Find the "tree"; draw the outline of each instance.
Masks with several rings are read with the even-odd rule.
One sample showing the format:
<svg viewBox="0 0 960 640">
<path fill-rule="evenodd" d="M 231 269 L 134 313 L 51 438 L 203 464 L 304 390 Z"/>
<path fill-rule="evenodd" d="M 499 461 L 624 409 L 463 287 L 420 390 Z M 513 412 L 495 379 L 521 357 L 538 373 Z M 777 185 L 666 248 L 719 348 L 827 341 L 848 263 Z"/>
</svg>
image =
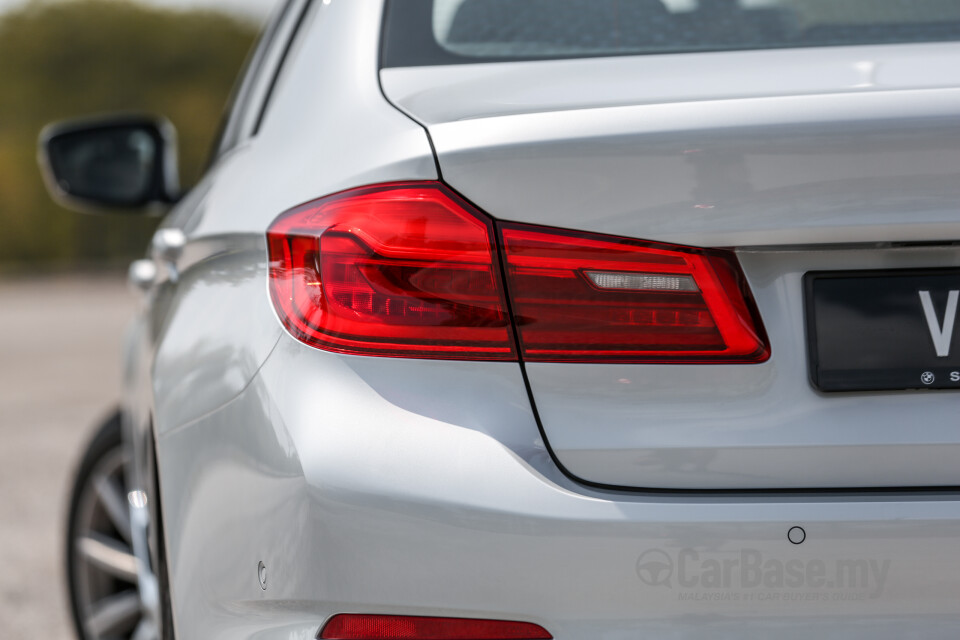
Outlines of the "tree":
<svg viewBox="0 0 960 640">
<path fill-rule="evenodd" d="M 252 24 L 214 12 L 161 10 L 118 0 L 83 0 L 66 2 L 33 2 L 19 10 L 0 16 L 0 268 L 34 268 L 39 265 L 71 266 L 118 261 L 141 255 L 157 221 L 136 216 L 89 216 L 69 212 L 52 203 L 44 190 L 36 162 L 36 140 L 41 129 L 49 121 L 119 111 L 165 114 L 178 129 L 182 183 L 191 184 L 201 172 L 232 84 L 257 31 Z"/>
</svg>

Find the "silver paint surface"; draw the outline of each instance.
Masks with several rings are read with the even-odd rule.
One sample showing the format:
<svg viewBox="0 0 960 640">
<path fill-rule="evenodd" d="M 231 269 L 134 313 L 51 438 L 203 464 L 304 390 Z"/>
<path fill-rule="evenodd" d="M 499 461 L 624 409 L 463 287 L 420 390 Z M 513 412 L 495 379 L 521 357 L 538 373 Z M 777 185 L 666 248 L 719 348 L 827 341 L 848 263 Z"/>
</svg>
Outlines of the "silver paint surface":
<svg viewBox="0 0 960 640">
<path fill-rule="evenodd" d="M 384 181 L 438 178 L 426 130 L 385 100 L 378 81 L 379 0 L 315 2 L 278 82 L 260 132 L 226 155 L 166 221 L 187 235 L 174 284 L 163 267 L 128 338 L 125 405 L 134 449 L 141 460 L 155 438 L 178 638 L 285 640 L 314 638 L 329 615 L 346 612 L 463 616 L 526 620 L 541 624 L 559 640 L 803 638 L 845 639 L 956 638 L 960 499 L 952 493 L 685 494 L 591 489 L 567 477 L 556 465 L 535 420 L 520 364 L 430 361 L 342 356 L 306 347 L 282 331 L 267 297 L 264 233 L 273 218 L 290 207 L 345 188 Z M 906 483 L 948 480 L 958 443 L 953 394 L 873 394 L 825 399 L 806 383 L 799 277 L 808 269 L 957 265 L 956 248 L 901 249 L 861 244 L 855 251 L 815 244 L 957 237 L 957 48 L 928 45 L 601 60 L 387 71 L 379 75 L 388 96 L 430 129 L 445 179 L 496 217 L 694 244 L 736 246 L 774 346 L 770 363 L 744 367 L 643 367 L 528 365 L 526 371 L 553 451 L 570 471 L 604 481 L 665 487 L 715 488 L 870 484 L 880 476 Z M 768 590 L 708 589 L 693 599 L 680 586 L 646 585 L 637 574 L 638 558 L 651 549 L 675 558 L 685 549 L 723 562 L 748 549 L 775 561 L 889 561 L 880 592 L 843 589 L 780 589 L 776 600 L 755 597 Z M 789 543 L 786 532 L 797 525 L 808 533 L 802 546 Z M 269 589 L 262 590 L 254 567 L 269 566 Z M 919 410 L 929 424 L 901 428 Z"/>
<path fill-rule="evenodd" d="M 622 487 L 685 489 L 744 489 L 960 485 L 960 432 L 955 427 L 955 393 L 820 394 L 808 382 L 801 276 L 810 270 L 945 267 L 960 265 L 960 247 L 892 250 L 890 243 L 960 241 L 960 47 L 934 44 L 672 55 L 382 70 L 386 96 L 429 128 L 445 181 L 496 218 L 698 246 L 736 248 L 771 341 L 772 359 L 757 366 L 526 364 L 534 400 L 551 448 L 570 475 L 589 482 Z"/>
</svg>

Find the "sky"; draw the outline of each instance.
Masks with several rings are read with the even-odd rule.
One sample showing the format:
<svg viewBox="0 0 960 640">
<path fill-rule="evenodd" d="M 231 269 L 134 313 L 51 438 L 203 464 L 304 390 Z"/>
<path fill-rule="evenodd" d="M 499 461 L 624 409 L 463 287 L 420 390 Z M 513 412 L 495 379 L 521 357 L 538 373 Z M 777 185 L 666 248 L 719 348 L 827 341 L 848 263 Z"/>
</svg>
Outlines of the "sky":
<svg viewBox="0 0 960 640">
<path fill-rule="evenodd" d="M 139 0 L 159 6 L 173 8 L 208 8 L 217 9 L 261 20 L 265 18 L 278 0 Z M 0 13 L 8 9 L 24 4 L 28 0 L 0 0 Z"/>
</svg>

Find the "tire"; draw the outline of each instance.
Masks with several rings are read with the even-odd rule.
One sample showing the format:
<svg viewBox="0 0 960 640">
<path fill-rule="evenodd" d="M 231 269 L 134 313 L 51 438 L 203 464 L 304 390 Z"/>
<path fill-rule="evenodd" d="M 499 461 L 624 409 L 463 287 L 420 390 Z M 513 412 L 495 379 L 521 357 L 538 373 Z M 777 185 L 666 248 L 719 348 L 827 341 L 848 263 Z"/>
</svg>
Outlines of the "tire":
<svg viewBox="0 0 960 640">
<path fill-rule="evenodd" d="M 102 423 L 90 441 L 76 470 L 68 510 L 65 545 L 66 575 L 70 606 L 77 635 L 81 640 L 167 640 L 172 639 L 166 578 L 162 552 L 153 564 L 160 569 L 160 611 L 152 615 L 144 608 L 138 588 L 138 565 L 133 552 L 130 511 L 127 492 L 127 469 L 130 454 L 123 441 L 121 415 L 117 410 Z M 162 635 L 158 629 L 158 621 L 165 631 Z"/>
</svg>

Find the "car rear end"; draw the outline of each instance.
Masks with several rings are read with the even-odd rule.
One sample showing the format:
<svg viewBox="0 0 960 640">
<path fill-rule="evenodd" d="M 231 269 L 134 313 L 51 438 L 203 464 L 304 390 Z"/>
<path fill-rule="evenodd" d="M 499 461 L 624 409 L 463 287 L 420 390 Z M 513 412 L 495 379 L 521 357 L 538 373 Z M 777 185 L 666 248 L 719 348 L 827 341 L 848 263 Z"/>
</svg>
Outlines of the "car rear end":
<svg viewBox="0 0 960 640">
<path fill-rule="evenodd" d="M 606 486 L 642 489 L 740 490 L 934 487 L 955 485 L 958 433 L 954 427 L 960 351 L 951 344 L 956 315 L 958 215 L 956 211 L 960 91 L 953 87 L 957 47 L 935 44 L 698 54 L 434 68 L 383 70 L 385 92 L 428 124 L 444 180 L 485 212 L 532 227 L 501 222 L 506 276 L 526 374 L 548 443 L 562 466 L 579 480 Z M 858 86 L 864 58 L 883 72 L 870 87 Z M 703 260 L 727 286 L 697 276 L 695 260 Z M 642 261 L 644 252 L 661 261 L 682 255 L 685 266 Z M 560 277 L 579 283 L 575 291 L 549 285 Z M 704 67 L 712 83 L 696 92 Z M 658 283 L 642 278 L 676 276 Z M 594 86 L 590 93 L 565 88 Z"/>
<path fill-rule="evenodd" d="M 957 428 L 960 346 L 954 346 L 960 271 L 960 144 L 960 8 L 946 3 L 692 2 L 465 2 L 388 3 L 381 76 L 386 97 L 428 129 L 444 182 L 495 220 L 505 293 L 532 408 L 553 463 L 584 492 L 590 487 L 633 516 L 592 527 L 617 553 L 616 566 L 570 567 L 566 579 L 593 584 L 565 611 L 581 625 L 575 635 L 628 633 L 648 637 L 707 637 L 824 634 L 829 637 L 937 637 L 957 627 L 957 564 L 949 559 L 958 511 L 951 488 L 960 484 L 960 432 Z M 571 558 L 590 554 L 590 544 L 565 550 Z"/>
<path fill-rule="evenodd" d="M 268 424 L 272 474 L 264 513 L 296 527 L 259 538 L 281 542 L 275 606 L 255 610 L 304 622 L 321 615 L 320 637 L 336 640 L 542 638 L 954 638 L 960 626 L 960 538 L 957 311 L 960 280 L 960 6 L 947 2 L 522 0 L 389 0 L 385 5 L 379 79 L 385 100 L 422 126 L 436 159 L 436 173 L 349 185 L 281 213 L 267 231 L 270 300 L 285 332 L 248 387 L 210 423 L 227 440 L 239 425 Z M 185 458 L 196 445 L 186 430 L 168 440 Z"/>
</svg>

